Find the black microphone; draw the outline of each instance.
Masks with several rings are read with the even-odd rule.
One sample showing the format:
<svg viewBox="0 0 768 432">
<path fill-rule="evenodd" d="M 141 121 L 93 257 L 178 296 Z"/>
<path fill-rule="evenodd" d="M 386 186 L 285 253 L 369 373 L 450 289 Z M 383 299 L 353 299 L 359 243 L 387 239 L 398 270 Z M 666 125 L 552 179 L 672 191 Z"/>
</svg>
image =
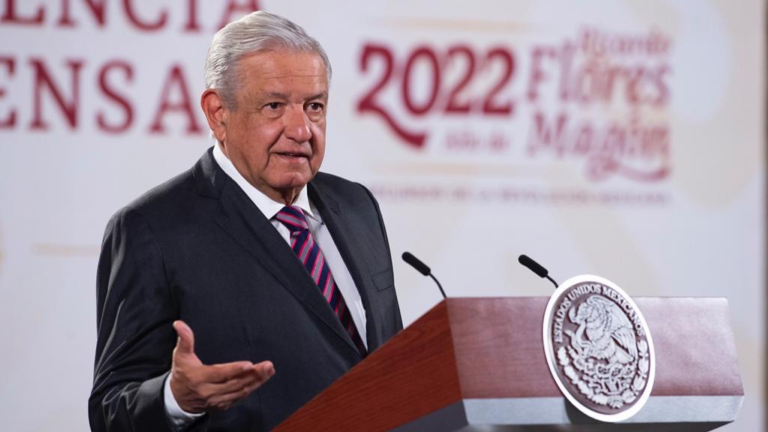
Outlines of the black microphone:
<svg viewBox="0 0 768 432">
<path fill-rule="evenodd" d="M 430 276 L 432 270 L 425 264 L 409 252 L 404 252 L 402 255 L 402 259 L 407 263 L 413 267 L 418 271 L 425 276 Z"/>
<path fill-rule="evenodd" d="M 522 254 L 524 255 L 520 255 L 518 259 L 519 263 L 526 267 L 536 274 L 542 278 L 546 278 L 552 282 L 557 289 L 558 285 L 551 277 L 548 276 L 548 270 L 526 255 Z"/>
<path fill-rule="evenodd" d="M 424 263 L 409 252 L 404 252 L 402 255 L 402 259 L 414 268 L 424 276 L 430 276 L 436 283 L 444 299 L 447 297 L 441 285 L 437 279 L 431 273 L 431 269 Z"/>
</svg>

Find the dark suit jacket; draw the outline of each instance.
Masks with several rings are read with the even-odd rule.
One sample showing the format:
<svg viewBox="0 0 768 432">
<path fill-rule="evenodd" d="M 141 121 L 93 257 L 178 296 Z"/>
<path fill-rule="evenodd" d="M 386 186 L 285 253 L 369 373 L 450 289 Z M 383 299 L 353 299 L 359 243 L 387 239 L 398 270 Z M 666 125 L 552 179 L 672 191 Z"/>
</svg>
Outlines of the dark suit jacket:
<svg viewBox="0 0 768 432">
<path fill-rule="evenodd" d="M 176 335 L 171 322 L 182 318 L 195 332 L 195 351 L 205 365 L 250 359 L 253 363 L 271 359 L 277 372 L 265 385 L 227 411 L 208 415 L 194 424 L 194 431 L 258 431 L 271 429 L 363 359 L 316 286 L 283 238 L 234 181 L 217 166 L 210 149 L 191 170 L 156 188 L 118 212 L 109 222 L 104 238 L 97 276 L 98 335 L 93 389 L 89 402 L 90 425 L 93 431 L 170 431 L 163 401 L 163 384 L 170 367 Z M 322 172 L 308 186 L 309 197 L 322 216 L 360 292 L 366 310 L 369 351 L 374 350 L 403 327 L 394 288 L 392 262 L 385 228 L 375 199 L 365 187 Z"/>
</svg>

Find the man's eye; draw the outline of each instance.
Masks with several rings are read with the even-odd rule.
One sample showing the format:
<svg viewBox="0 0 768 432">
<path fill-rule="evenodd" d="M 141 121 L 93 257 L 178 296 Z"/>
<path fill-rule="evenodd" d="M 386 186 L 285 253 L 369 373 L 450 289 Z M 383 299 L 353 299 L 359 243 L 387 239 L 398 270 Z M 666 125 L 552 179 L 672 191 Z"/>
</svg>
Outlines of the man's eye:
<svg viewBox="0 0 768 432">
<path fill-rule="evenodd" d="M 277 102 L 272 102 L 265 105 L 265 107 L 275 111 L 281 107 L 281 103 Z"/>
<path fill-rule="evenodd" d="M 309 106 L 308 106 L 311 111 L 322 111 L 323 107 L 324 107 L 322 103 L 314 102 L 315 103 L 310 103 Z"/>
</svg>

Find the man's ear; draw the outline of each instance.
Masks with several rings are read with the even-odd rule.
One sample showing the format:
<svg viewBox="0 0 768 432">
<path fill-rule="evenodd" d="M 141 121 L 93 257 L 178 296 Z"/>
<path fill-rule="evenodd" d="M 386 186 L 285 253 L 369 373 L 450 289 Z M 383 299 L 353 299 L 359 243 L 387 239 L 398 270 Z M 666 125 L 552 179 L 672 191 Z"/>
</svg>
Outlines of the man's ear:
<svg viewBox="0 0 768 432">
<path fill-rule="evenodd" d="M 201 96 L 201 106 L 207 120 L 209 127 L 217 141 L 224 142 L 226 138 L 226 128 L 229 116 L 229 110 L 225 107 L 222 99 L 216 89 L 206 89 Z"/>
</svg>

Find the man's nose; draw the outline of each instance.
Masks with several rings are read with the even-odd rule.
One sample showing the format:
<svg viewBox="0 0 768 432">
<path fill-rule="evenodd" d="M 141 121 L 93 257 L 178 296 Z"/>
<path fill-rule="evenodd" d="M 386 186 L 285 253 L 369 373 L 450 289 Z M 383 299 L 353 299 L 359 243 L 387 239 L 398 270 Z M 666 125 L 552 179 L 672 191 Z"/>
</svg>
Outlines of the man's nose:
<svg viewBox="0 0 768 432">
<path fill-rule="evenodd" d="M 284 133 L 286 137 L 300 143 L 308 141 L 312 136 L 309 120 L 302 107 L 292 107 L 285 113 L 285 122 Z"/>
</svg>

